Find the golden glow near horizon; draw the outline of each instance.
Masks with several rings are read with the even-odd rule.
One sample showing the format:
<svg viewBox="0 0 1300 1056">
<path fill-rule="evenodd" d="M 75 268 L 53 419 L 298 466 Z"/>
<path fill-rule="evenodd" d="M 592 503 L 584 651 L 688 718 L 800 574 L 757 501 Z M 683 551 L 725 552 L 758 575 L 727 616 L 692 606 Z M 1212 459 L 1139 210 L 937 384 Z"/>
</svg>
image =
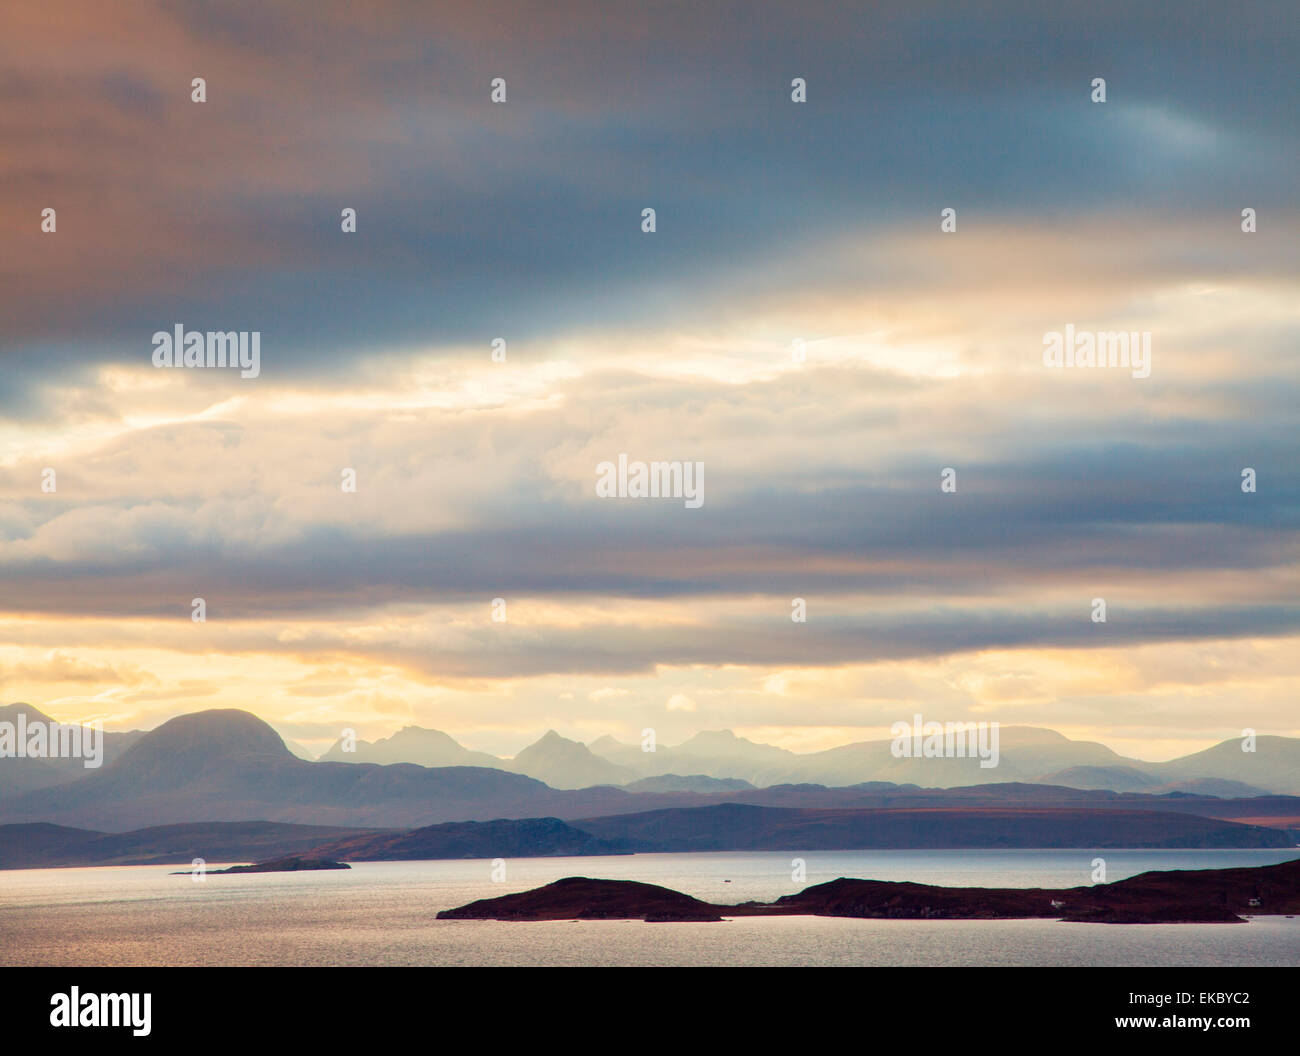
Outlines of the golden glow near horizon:
<svg viewBox="0 0 1300 1056">
<path fill-rule="evenodd" d="M 213 614 L 201 627 L 188 620 L 188 596 L 171 596 L 175 618 L 152 616 L 76 616 L 77 598 L 61 599 L 67 613 L 15 612 L 0 621 L 4 698 L 31 702 L 64 720 L 102 719 L 110 728 L 151 727 L 178 713 L 210 707 L 248 707 L 309 748 L 324 749 L 346 725 L 373 739 L 408 723 L 443 728 L 473 747 L 509 754 L 550 726 L 586 740 L 608 733 L 626 740 L 652 722 L 666 741 L 723 726 L 800 751 L 885 735 L 892 721 L 918 707 L 949 717 L 1041 725 L 1150 758 L 1183 754 L 1237 734 L 1240 722 L 1223 720 L 1249 699 L 1252 725 L 1295 735 L 1295 640 L 1263 638 L 1141 644 L 1132 648 L 1024 648 L 970 651 L 862 664 L 832 657 L 817 666 L 765 665 L 735 645 L 761 605 L 779 626 L 789 597 L 667 599 L 511 595 L 507 627 L 491 625 L 487 592 L 480 603 L 383 606 L 381 590 L 339 599 L 336 612 L 296 611 L 291 596 L 282 615 L 222 617 L 221 585 L 195 582 L 192 593 L 207 596 Z M 319 525 L 346 525 L 352 519 L 317 465 L 350 465 L 358 448 L 374 448 L 364 486 L 354 499 L 374 525 L 394 534 L 438 533 L 472 526 L 472 507 L 500 487 L 482 477 L 573 413 L 593 379 L 629 365 L 582 357 L 524 364 L 507 376 L 462 360 L 408 361 L 413 387 L 311 391 L 269 386 L 250 396 L 207 403 L 177 379 L 158 386 L 148 369 L 112 369 L 113 415 L 56 423 L 7 439 L 6 500 L 22 504 L 42 463 L 61 465 L 65 512 L 34 519 L 32 534 L 6 543 L 7 557 L 105 564 L 179 540 L 199 546 L 210 531 L 247 547 L 306 538 Z M 860 396 L 864 412 L 896 399 L 924 409 L 917 425 L 893 421 L 887 447 L 869 426 L 863 447 L 823 451 L 822 470 L 851 467 L 858 449 L 869 465 L 908 445 L 917 428 L 932 430 L 946 400 L 969 436 L 997 446 L 995 423 L 982 421 L 963 382 L 979 387 L 991 373 L 1013 390 L 1020 372 L 996 365 L 1004 344 L 923 392 L 891 391 L 886 401 Z M 848 338 L 809 344 L 812 363 L 787 381 L 752 348 L 720 375 L 720 349 L 667 341 L 679 358 L 660 358 L 638 384 L 697 378 L 728 387 L 816 384 L 818 373 L 884 368 L 890 357 L 878 351 L 856 363 Z M 1231 571 L 1092 573 L 1085 593 L 1140 589 L 1145 599 L 1233 604 L 1295 596 L 1295 564 L 1285 564 L 1263 581 Z M 598 453 L 649 448 L 671 415 L 651 405 L 635 423 L 587 410 L 590 439 L 548 447 L 540 463 L 564 501 L 581 503 Z M 631 641 L 650 637 L 672 657 L 692 641 L 717 640 L 716 661 L 676 666 L 630 644 L 610 674 L 582 670 L 581 642 L 598 638 L 600 656 L 618 652 L 618 629 Z M 814 618 L 908 609 L 908 589 L 883 587 L 860 597 L 813 598 Z M 1062 606 L 1081 593 L 1074 581 L 1047 576 L 1007 586 L 1022 603 Z M 751 453 L 790 465 L 817 437 L 744 438 Z M 828 570 L 861 575 L 916 574 L 918 569 L 851 553 L 829 559 Z M 517 667 L 499 653 L 545 654 L 549 644 L 574 655 L 573 673 L 547 672 L 544 654 Z M 403 478 L 388 469 L 423 448 L 428 459 Z M 235 456 L 193 472 L 203 447 Z M 972 619 L 1008 600 L 989 596 L 969 604 Z M 726 437 L 711 447 L 713 467 L 728 459 Z M 793 556 L 786 572 L 809 566 L 807 557 Z M 140 498 L 125 507 L 115 497 L 135 490 Z M 422 491 L 426 502 L 403 501 L 403 494 Z M 726 495 L 715 468 L 710 484 Z"/>
<path fill-rule="evenodd" d="M 572 510 L 586 501 L 596 461 L 616 450 L 655 450 L 676 430 L 709 453 L 711 501 L 721 504 L 775 471 L 793 494 L 842 474 L 885 473 L 891 489 L 909 486 L 890 461 L 960 434 L 968 461 L 1002 454 L 1005 418 L 981 407 L 993 383 L 1028 430 L 1049 390 L 1054 421 L 1085 420 L 1102 387 L 1091 379 L 1068 389 L 1033 367 L 1039 349 L 1016 334 L 981 334 L 957 302 L 945 318 L 920 291 L 914 309 L 895 294 L 886 326 L 865 330 L 879 307 L 813 305 L 824 328 L 858 329 L 858 337 L 812 338 L 803 364 L 772 342 L 672 335 L 576 335 L 503 370 L 467 350 L 395 353 L 401 372 L 311 388 L 288 382 L 209 392 L 180 375 L 114 365 L 97 373 L 106 404 L 0 434 L 5 454 L 4 500 L 28 510 L 30 530 L 5 542 L 5 558 L 100 566 L 161 555 L 170 546 L 304 544 L 323 527 L 345 530 L 361 512 L 371 530 L 395 537 L 429 537 L 493 524 L 493 504 L 517 472 L 541 471 L 532 487 Z M 1237 709 L 1248 699 L 1254 727 L 1295 735 L 1293 638 L 1239 636 L 1092 648 L 922 649 L 917 656 L 857 662 L 843 652 L 800 666 L 791 652 L 769 665 L 743 644 L 761 607 L 783 634 L 789 594 L 642 599 L 601 592 L 563 596 L 511 594 L 508 625 L 492 626 L 487 601 L 509 585 L 490 586 L 481 601 L 385 603 L 383 588 L 353 584 L 324 599 L 308 584 L 259 618 L 255 586 L 243 583 L 235 616 L 223 614 L 222 584 L 196 580 L 190 590 L 164 598 L 124 580 L 99 601 L 73 579 L 47 611 L 15 612 L 0 621 L 5 699 L 28 701 L 66 720 L 102 719 L 112 728 L 151 727 L 175 714 L 207 707 L 248 707 L 308 747 L 324 748 L 346 724 L 372 739 L 408 723 L 447 729 L 470 745 L 508 755 L 551 725 L 587 740 L 607 733 L 625 739 L 652 722 L 667 740 L 722 726 L 803 751 L 879 736 L 911 710 L 1042 726 L 1156 759 L 1198 749 L 1238 733 Z M 923 621 L 924 609 L 940 604 L 973 621 L 1002 607 L 1060 609 L 1101 592 L 1145 604 L 1240 605 L 1295 596 L 1296 554 L 1282 549 L 1266 578 L 1227 569 L 1094 569 L 1081 579 L 1046 565 L 977 592 L 914 599 L 909 581 L 950 563 L 966 579 L 981 555 L 905 558 L 861 552 L 766 554 L 763 567 L 787 577 L 807 568 L 883 581 L 859 595 L 812 596 L 813 620 L 895 612 Z M 1199 299 L 1226 296 L 1267 325 L 1297 322 L 1297 301 L 1267 290 L 1195 291 L 1153 299 L 1140 325 L 1164 335 L 1194 324 Z M 1184 413 L 1213 398 L 1197 381 L 1219 376 L 1225 359 L 1215 346 L 1179 349 L 1162 339 L 1157 379 L 1173 375 L 1158 414 Z M 844 390 L 855 420 L 841 443 L 826 447 L 811 394 Z M 1090 317 L 1051 284 L 1027 297 L 1037 321 Z M 749 550 L 693 553 L 676 554 L 683 576 L 750 560 Z M 60 465 L 59 513 L 43 513 L 30 494 L 44 464 Z M 728 435 L 727 422 L 753 413 L 793 422 L 782 434 Z M 327 474 L 362 460 L 363 485 L 345 506 Z M 659 386 L 700 399 L 712 414 L 686 416 L 654 395 Z M 1141 400 L 1139 384 L 1104 387 L 1107 404 Z M 203 626 L 189 621 L 189 593 L 206 596 L 212 613 Z M 110 595 L 131 594 L 142 610 L 109 617 Z M 673 662 L 712 639 L 714 657 Z M 638 405 L 634 417 L 618 413 L 618 393 Z"/>
</svg>

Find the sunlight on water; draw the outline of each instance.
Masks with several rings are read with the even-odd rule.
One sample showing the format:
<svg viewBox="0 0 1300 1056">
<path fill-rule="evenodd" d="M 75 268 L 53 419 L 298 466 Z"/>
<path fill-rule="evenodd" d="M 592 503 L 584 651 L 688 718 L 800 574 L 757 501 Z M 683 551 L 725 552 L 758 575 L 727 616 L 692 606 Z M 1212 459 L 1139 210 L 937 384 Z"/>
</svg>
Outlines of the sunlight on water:
<svg viewBox="0 0 1300 1056">
<path fill-rule="evenodd" d="M 1042 921 L 871 921 L 805 917 L 731 920 L 720 924 L 646 924 L 640 921 L 511 923 L 436 921 L 437 911 L 576 875 L 646 881 L 721 903 L 773 898 L 840 876 L 972 886 L 1076 886 L 1089 883 L 1092 852 L 1018 850 L 679 854 L 511 860 L 505 883 L 492 883 L 488 861 L 358 863 L 350 871 L 212 876 L 199 884 L 170 866 L 29 870 L 0 873 L 0 963 L 8 965 L 361 965 L 710 964 L 1015 965 L 1300 965 L 1300 919 L 1261 916 L 1244 925 L 1090 925 Z M 1296 851 L 1112 851 L 1105 854 L 1109 881 L 1155 869 L 1265 865 L 1297 857 Z M 791 881 L 791 859 L 806 859 L 807 882 Z"/>
</svg>

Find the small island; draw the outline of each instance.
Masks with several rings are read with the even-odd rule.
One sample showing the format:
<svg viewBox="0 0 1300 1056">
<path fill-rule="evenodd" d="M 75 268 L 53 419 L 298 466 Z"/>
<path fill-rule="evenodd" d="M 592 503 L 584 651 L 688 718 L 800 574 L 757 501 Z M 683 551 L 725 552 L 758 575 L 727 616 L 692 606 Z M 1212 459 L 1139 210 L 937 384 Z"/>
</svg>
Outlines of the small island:
<svg viewBox="0 0 1300 1056">
<path fill-rule="evenodd" d="M 259 873 L 351 869 L 348 864 L 325 858 L 316 858 L 300 856 L 289 856 L 253 864 L 232 866 L 223 869 L 205 870 L 205 875 L 215 875 L 239 873 Z M 175 872 L 171 875 L 192 875 L 193 870 Z"/>
<path fill-rule="evenodd" d="M 596 920 L 623 919 L 640 919 L 652 922 L 720 922 L 722 911 L 737 908 L 714 906 L 670 889 L 641 882 L 570 877 L 533 890 L 475 902 L 460 908 L 438 912 L 437 919 L 488 919 L 525 921 L 565 919 Z"/>
<path fill-rule="evenodd" d="M 641 882 L 571 877 L 532 890 L 479 901 L 437 913 L 437 919 L 522 921 L 639 919 L 649 922 L 714 922 L 736 917 L 805 915 L 878 919 L 1053 919 L 1070 922 L 1115 923 L 1241 923 L 1245 914 L 1292 914 L 1300 912 L 1300 864 L 1299 860 L 1269 866 L 1213 870 L 1152 871 L 1112 883 L 1058 890 L 1029 888 L 948 888 L 922 884 L 840 878 L 767 903 L 751 901 L 735 905 L 711 904 L 673 890 Z"/>
</svg>

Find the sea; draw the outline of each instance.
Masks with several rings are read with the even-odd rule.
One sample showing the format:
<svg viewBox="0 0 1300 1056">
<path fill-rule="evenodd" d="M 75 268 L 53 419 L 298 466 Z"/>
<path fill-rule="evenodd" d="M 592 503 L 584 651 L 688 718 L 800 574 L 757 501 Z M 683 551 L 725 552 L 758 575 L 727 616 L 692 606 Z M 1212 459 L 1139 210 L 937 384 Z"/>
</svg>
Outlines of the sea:
<svg viewBox="0 0 1300 1056">
<path fill-rule="evenodd" d="M 663 885 L 715 903 L 768 900 L 840 877 L 911 881 L 950 886 L 1067 887 L 1091 884 L 1095 858 L 1103 857 L 1108 882 L 1149 870 L 1222 868 L 1265 865 L 1300 857 L 1296 850 L 964 850 L 644 854 L 604 857 L 509 859 L 503 865 L 484 860 L 355 863 L 348 871 L 211 875 L 198 882 L 176 865 L 0 871 L 0 965 L 11 966 L 853 966 L 1300 966 L 1300 918 L 1256 915 L 1243 924 L 1106 925 L 1037 920 L 993 921 L 858 920 L 810 917 L 741 918 L 715 923 L 437 921 L 437 911 L 574 876 L 636 880 Z"/>
</svg>

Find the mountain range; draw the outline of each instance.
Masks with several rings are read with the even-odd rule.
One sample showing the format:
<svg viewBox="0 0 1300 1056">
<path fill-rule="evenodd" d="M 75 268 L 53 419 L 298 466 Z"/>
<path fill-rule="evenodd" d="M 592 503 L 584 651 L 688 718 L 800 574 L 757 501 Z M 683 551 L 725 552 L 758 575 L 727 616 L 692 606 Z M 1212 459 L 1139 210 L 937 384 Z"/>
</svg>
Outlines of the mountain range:
<svg viewBox="0 0 1300 1056">
<path fill-rule="evenodd" d="M 587 745 L 562 737 L 553 730 L 509 760 L 465 749 L 444 732 L 411 726 L 372 744 L 360 740 L 349 754 L 338 741 L 320 758 L 339 762 L 409 762 L 427 766 L 486 766 L 531 776 L 555 788 L 576 789 L 605 784 L 627 787 L 651 777 L 691 777 L 701 790 L 700 778 L 743 782 L 758 787 L 797 783 L 845 786 L 874 781 L 942 788 L 1014 781 L 1034 782 L 1086 789 L 1162 793 L 1179 791 L 1218 796 L 1248 796 L 1275 793 L 1300 795 L 1300 738 L 1258 736 L 1254 752 L 1245 752 L 1235 739 L 1168 762 L 1148 762 L 1124 757 L 1098 742 L 1072 740 L 1052 730 L 1023 726 L 1001 726 L 998 766 L 984 769 L 977 758 L 895 758 L 890 739 L 858 742 L 813 753 L 797 753 L 737 736 L 730 730 L 700 732 L 681 744 L 648 752 L 605 735 Z"/>
<path fill-rule="evenodd" d="M 740 779 L 701 775 L 639 779 L 624 787 L 556 788 L 536 778 L 493 767 L 457 765 L 430 767 L 409 763 L 306 761 L 294 755 L 268 723 L 245 711 L 226 709 L 182 715 L 135 739 L 111 762 L 56 785 L 19 790 L 0 797 L 0 824 L 44 823 L 118 833 L 151 827 L 204 822 L 269 822 L 348 827 L 404 829 L 456 822 L 555 817 L 566 821 L 725 804 L 823 810 L 1004 812 L 1003 827 L 1012 826 L 1012 813 L 1034 809 L 1176 813 L 1290 831 L 1300 830 L 1300 798 L 1286 796 L 1222 797 L 1184 792 L 1117 792 L 1008 781 L 951 788 L 873 781 L 833 787 L 811 782 L 752 787 Z M 541 741 L 553 759 L 573 754 L 572 744 L 557 736 Z M 1269 750 L 1278 755 L 1297 743 L 1281 737 Z M 711 738 L 734 749 L 740 738 Z M 913 831 L 921 833 L 921 813 L 913 813 Z"/>
</svg>

